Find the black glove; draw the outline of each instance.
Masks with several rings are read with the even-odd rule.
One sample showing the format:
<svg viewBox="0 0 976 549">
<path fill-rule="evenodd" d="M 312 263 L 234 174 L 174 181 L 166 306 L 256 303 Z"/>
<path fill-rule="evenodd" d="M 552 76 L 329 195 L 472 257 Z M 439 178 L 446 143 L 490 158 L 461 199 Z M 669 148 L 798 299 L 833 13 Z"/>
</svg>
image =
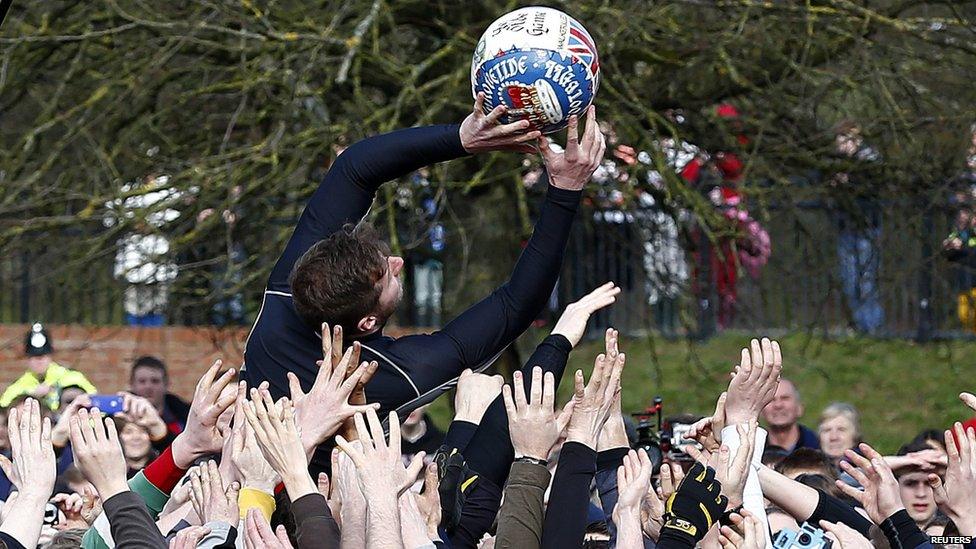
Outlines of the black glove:
<svg viewBox="0 0 976 549">
<path fill-rule="evenodd" d="M 447 448 L 442 446 L 435 454 L 434 459 L 438 466 L 439 483 L 438 488 L 440 498 L 442 515 L 441 525 L 449 532 L 453 531 L 459 523 L 467 495 L 478 483 L 478 475 L 468 467 L 462 455 L 454 448 Z"/>
<path fill-rule="evenodd" d="M 695 463 L 675 492 L 671 495 L 666 503 L 664 517 L 665 521 L 661 534 L 662 538 L 669 537 L 683 545 L 692 546 L 700 540 L 721 516 L 728 504 L 728 498 L 721 494 L 721 484 L 714 478 L 715 472 L 712 468 Z"/>
</svg>

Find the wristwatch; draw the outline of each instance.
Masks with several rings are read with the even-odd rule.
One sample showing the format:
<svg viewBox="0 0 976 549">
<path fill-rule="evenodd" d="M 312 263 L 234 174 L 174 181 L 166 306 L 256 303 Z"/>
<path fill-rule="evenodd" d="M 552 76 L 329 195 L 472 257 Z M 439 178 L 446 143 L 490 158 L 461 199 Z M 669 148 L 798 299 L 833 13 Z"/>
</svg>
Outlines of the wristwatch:
<svg viewBox="0 0 976 549">
<path fill-rule="evenodd" d="M 532 457 L 526 456 L 516 457 L 515 462 L 529 463 L 542 466 L 543 467 L 547 467 L 548 461 L 544 459 L 540 459 Z"/>
</svg>

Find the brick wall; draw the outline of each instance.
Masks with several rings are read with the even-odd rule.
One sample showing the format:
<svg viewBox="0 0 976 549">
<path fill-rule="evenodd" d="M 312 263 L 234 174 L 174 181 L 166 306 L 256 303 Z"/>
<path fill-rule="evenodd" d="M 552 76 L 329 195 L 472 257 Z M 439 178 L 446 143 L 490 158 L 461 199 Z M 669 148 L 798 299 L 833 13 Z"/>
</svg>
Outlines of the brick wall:
<svg viewBox="0 0 976 549">
<path fill-rule="evenodd" d="M 244 343 L 249 328 L 222 329 L 207 327 L 192 327 L 137 328 L 122 326 L 44 325 L 50 334 L 54 350 L 53 359 L 64 366 L 82 371 L 102 393 L 110 393 L 127 388 L 129 369 L 133 360 L 140 355 L 151 354 L 164 360 L 169 368 L 172 392 L 189 398 L 201 374 L 216 358 L 221 358 L 226 366 L 237 368 L 241 363 Z M 4 388 L 26 370 L 26 361 L 24 357 L 24 337 L 29 329 L 29 325 L 0 324 L 0 387 Z"/>
<path fill-rule="evenodd" d="M 244 343 L 250 328 L 179 327 L 141 328 L 116 326 L 45 325 L 45 329 L 50 333 L 54 350 L 53 359 L 64 366 L 82 371 L 101 393 L 113 393 L 127 387 L 130 366 L 136 357 L 147 354 L 157 356 L 166 362 L 170 375 L 171 391 L 189 400 L 197 381 L 204 371 L 219 357 L 223 360 L 225 367 L 239 368 L 242 361 Z M 0 391 L 27 370 L 24 354 L 24 338 L 30 325 L 0 324 Z M 395 336 L 417 330 L 392 328 L 384 332 Z"/>
</svg>

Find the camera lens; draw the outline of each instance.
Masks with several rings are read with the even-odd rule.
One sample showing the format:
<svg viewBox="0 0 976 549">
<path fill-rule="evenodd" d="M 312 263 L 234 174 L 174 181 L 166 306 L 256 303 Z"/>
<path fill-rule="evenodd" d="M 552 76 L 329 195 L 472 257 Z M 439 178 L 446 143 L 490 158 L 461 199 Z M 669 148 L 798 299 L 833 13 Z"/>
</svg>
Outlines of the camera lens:
<svg viewBox="0 0 976 549">
<path fill-rule="evenodd" d="M 811 543 L 811 539 L 810 535 L 806 533 L 802 533 L 798 538 L 798 543 L 802 546 L 807 546 Z"/>
</svg>

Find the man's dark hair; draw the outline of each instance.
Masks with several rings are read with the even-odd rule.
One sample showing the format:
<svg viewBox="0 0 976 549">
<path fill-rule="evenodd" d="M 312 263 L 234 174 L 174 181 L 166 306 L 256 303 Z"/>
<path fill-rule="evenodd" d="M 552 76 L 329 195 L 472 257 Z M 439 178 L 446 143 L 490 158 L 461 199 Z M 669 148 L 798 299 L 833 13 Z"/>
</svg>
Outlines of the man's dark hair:
<svg viewBox="0 0 976 549">
<path fill-rule="evenodd" d="M 358 322 L 364 317 L 375 311 L 381 292 L 377 284 L 387 272 L 386 256 L 389 252 L 373 228 L 367 225 L 354 227 L 347 225 L 343 229 L 316 243 L 297 261 L 289 278 L 293 302 L 298 313 L 305 322 L 317 330 L 324 321 L 334 325 L 341 325 L 348 333 L 355 332 Z"/>
<path fill-rule="evenodd" d="M 822 451 L 808 448 L 798 448 L 791 453 L 775 466 L 776 471 L 788 476 L 790 472 L 801 470 L 811 470 L 828 477 L 836 477 L 834 467 L 829 459 Z"/>
<path fill-rule="evenodd" d="M 137 368 L 149 368 L 157 370 L 163 374 L 164 380 L 168 380 L 168 372 L 165 363 L 160 359 L 154 356 L 148 355 L 144 355 L 135 359 L 130 371 L 130 383 Z"/>
<path fill-rule="evenodd" d="M 905 455 L 912 452 L 926 450 L 934 448 L 929 443 L 930 441 L 936 443 L 939 447 L 944 449 L 944 436 L 942 431 L 935 429 L 925 429 L 918 434 L 908 443 L 902 446 L 899 450 L 898 455 Z"/>
</svg>

